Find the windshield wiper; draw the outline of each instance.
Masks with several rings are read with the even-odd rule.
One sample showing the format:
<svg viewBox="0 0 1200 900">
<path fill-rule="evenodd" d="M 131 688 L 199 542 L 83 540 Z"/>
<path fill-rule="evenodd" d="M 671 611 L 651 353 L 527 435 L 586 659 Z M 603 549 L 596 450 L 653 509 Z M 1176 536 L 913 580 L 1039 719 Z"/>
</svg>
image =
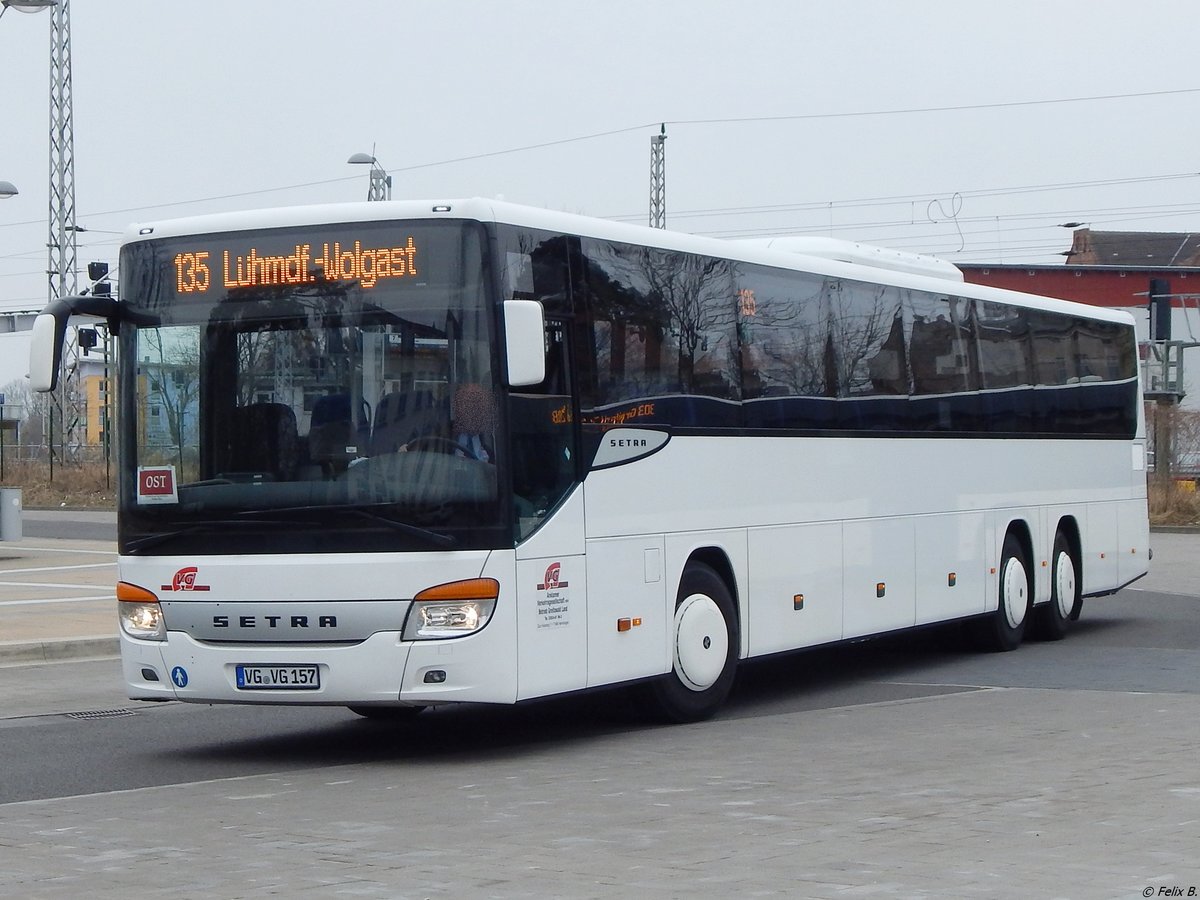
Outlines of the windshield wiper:
<svg viewBox="0 0 1200 900">
<path fill-rule="evenodd" d="M 458 541 L 454 536 L 434 531 L 385 516 L 356 504 L 314 504 L 286 507 L 274 507 L 263 510 L 248 510 L 237 513 L 243 523 L 249 518 L 259 521 L 256 517 L 263 515 L 273 515 L 281 513 L 308 512 L 346 512 L 383 524 L 392 529 L 414 537 L 420 538 L 436 546 L 447 548 L 457 545 Z M 388 503 L 380 503 L 375 506 L 392 506 Z"/>
<path fill-rule="evenodd" d="M 208 520 L 174 530 L 153 534 L 131 541 L 125 545 L 125 551 L 129 553 L 135 553 L 140 550 L 149 548 L 189 534 L 195 533 L 216 526 L 239 526 L 273 524 L 285 525 L 289 523 L 281 522 L 269 522 L 261 520 L 250 521 L 245 519 L 222 519 L 220 520 Z"/>
<path fill-rule="evenodd" d="M 437 532 L 388 517 L 357 505 L 349 504 L 325 505 L 316 504 L 258 510 L 247 510 L 235 513 L 237 518 L 207 520 L 174 530 L 152 534 L 132 541 L 125 545 L 126 552 L 131 553 L 150 548 L 183 536 L 196 533 L 217 526 L 257 526 L 268 525 L 293 526 L 295 522 L 263 518 L 283 513 L 306 512 L 347 512 L 383 524 L 392 529 L 423 540 L 437 547 L 449 548 L 457 545 L 458 541 L 454 536 Z M 385 507 L 391 504 L 378 504 Z"/>
</svg>

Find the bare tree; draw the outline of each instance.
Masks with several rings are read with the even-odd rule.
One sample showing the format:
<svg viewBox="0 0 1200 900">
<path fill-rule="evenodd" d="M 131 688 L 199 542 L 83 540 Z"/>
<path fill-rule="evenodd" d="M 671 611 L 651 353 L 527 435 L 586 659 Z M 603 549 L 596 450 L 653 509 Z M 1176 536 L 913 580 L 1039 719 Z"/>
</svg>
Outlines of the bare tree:
<svg viewBox="0 0 1200 900">
<path fill-rule="evenodd" d="M 53 407 L 51 394 L 32 391 L 25 379 L 16 379 L 3 386 L 0 391 L 5 397 L 5 408 L 4 417 L 8 420 L 17 420 L 21 443 L 28 447 L 46 447 L 48 418 L 51 414 Z"/>
<path fill-rule="evenodd" d="M 831 282 L 830 287 L 831 302 L 829 332 L 836 357 L 837 376 L 840 392 L 845 395 L 874 393 L 869 363 L 879 352 L 892 330 L 900 302 L 896 289 L 883 286 L 848 285 L 844 282 Z"/>
<path fill-rule="evenodd" d="M 150 390 L 149 401 L 160 404 L 165 414 L 168 433 L 172 444 L 175 448 L 180 470 L 184 469 L 184 450 L 190 436 L 188 417 L 194 415 L 199 392 L 199 328 L 192 327 L 188 336 L 175 327 L 165 338 L 163 329 L 142 329 L 139 334 L 139 341 L 157 359 L 149 364 L 143 363 L 143 374 Z"/>
<path fill-rule="evenodd" d="M 651 301 L 657 298 L 667 314 L 666 331 L 675 338 L 677 370 L 680 389 L 687 394 L 694 391 L 695 365 L 698 351 L 705 348 L 710 338 L 717 342 L 724 338 L 731 340 L 725 351 L 731 353 L 738 302 L 733 286 L 731 264 L 725 260 L 642 247 L 633 249 L 639 271 L 646 283 Z"/>
<path fill-rule="evenodd" d="M 760 280 L 752 287 L 739 290 L 739 334 L 742 351 L 742 371 L 748 397 L 764 396 L 781 391 L 791 395 L 820 396 L 824 394 L 824 356 L 826 341 L 826 317 L 821 314 L 820 281 L 810 296 L 797 296 L 785 287 L 786 293 L 774 293 L 770 280 Z"/>
</svg>

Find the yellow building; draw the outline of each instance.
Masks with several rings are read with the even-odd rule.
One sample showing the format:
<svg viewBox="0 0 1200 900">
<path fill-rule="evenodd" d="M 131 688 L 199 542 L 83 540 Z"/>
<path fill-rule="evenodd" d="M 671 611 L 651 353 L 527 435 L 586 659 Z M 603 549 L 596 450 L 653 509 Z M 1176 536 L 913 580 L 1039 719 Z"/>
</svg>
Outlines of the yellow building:
<svg viewBox="0 0 1200 900">
<path fill-rule="evenodd" d="M 102 447 L 105 441 L 105 428 L 111 417 L 111 409 L 107 405 L 107 383 L 103 374 L 88 375 L 83 378 L 85 407 L 84 412 L 85 429 L 84 442 L 87 446 Z"/>
</svg>

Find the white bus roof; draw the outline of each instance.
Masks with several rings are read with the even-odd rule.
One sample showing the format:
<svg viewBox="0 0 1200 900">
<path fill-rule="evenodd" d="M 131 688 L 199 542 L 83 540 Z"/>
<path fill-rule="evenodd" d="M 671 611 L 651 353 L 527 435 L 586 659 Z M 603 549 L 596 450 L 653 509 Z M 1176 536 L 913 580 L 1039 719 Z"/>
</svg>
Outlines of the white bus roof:
<svg viewBox="0 0 1200 900">
<path fill-rule="evenodd" d="M 962 271 L 951 263 L 934 256 L 897 250 L 858 242 L 818 236 L 783 236 L 779 237 L 739 240 L 735 242 L 740 244 L 863 265 L 878 268 L 942 278 L 961 283 L 964 279 Z"/>
<path fill-rule="evenodd" d="M 1132 325 L 1133 319 L 1127 312 L 966 282 L 957 267 L 935 257 L 825 238 L 785 237 L 748 241 L 732 241 L 618 222 L 482 198 L 361 202 L 272 208 L 214 214 L 130 225 L 124 235 L 124 243 L 192 235 L 400 219 L 430 219 L 442 217 L 499 223 L 719 257 L 847 279 L 1010 304 Z"/>
</svg>

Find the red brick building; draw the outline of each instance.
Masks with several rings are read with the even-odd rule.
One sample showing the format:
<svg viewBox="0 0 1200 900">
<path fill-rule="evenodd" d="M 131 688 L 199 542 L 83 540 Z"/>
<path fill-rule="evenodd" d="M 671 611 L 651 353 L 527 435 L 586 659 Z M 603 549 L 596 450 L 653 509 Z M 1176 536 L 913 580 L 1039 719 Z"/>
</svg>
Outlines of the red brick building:
<svg viewBox="0 0 1200 900">
<path fill-rule="evenodd" d="M 1187 295 L 1200 295 L 1200 234 L 1168 232 L 1104 232 L 1081 228 L 1074 231 L 1071 249 L 1064 252 L 1065 264 L 959 264 L 967 281 L 1077 301 L 1099 306 L 1127 308 L 1139 317 L 1139 336 L 1145 324 L 1150 279 L 1156 278 L 1168 280 L 1174 310 L 1197 309 L 1197 299 Z M 1185 327 L 1178 337 L 1188 340 L 1185 320 L 1172 323 Z"/>
<path fill-rule="evenodd" d="M 1066 264 L 958 264 L 966 281 L 1106 307 L 1124 308 L 1135 316 L 1139 341 L 1149 340 L 1149 292 L 1151 279 L 1166 280 L 1171 300 L 1171 339 L 1191 343 L 1200 342 L 1200 234 L 1167 232 L 1100 232 L 1081 227 L 1074 232 L 1071 250 L 1065 251 Z M 1200 368 L 1192 350 L 1184 356 L 1188 365 L 1182 368 L 1186 390 L 1183 407 L 1200 410 Z"/>
</svg>

